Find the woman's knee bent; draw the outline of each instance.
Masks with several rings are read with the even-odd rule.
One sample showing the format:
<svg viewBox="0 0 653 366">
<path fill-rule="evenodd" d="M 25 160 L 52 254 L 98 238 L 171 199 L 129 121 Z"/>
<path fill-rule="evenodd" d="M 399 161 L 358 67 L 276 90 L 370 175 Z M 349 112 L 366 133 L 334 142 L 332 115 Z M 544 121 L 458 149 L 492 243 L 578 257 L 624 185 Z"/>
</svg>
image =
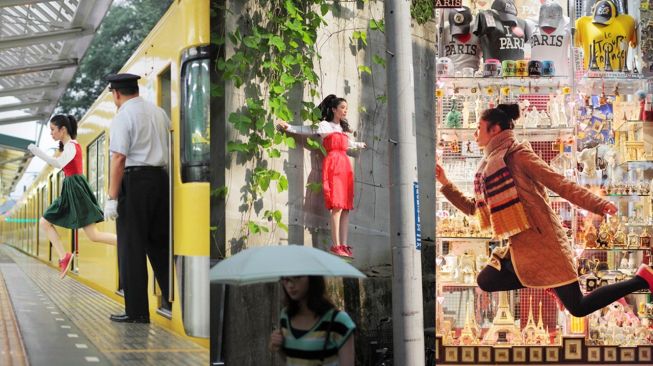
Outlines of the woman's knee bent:
<svg viewBox="0 0 653 366">
<path fill-rule="evenodd" d="M 39 225 L 42 229 L 46 229 L 52 226 L 52 224 L 43 217 L 42 216 L 39 220 Z"/>
</svg>

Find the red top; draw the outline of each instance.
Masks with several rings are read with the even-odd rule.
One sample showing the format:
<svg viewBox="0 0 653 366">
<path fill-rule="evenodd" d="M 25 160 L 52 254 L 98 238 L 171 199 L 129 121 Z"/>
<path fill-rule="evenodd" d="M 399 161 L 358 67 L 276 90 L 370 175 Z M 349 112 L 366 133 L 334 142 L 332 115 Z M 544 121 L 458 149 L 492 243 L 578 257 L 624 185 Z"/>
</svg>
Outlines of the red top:
<svg viewBox="0 0 653 366">
<path fill-rule="evenodd" d="M 64 173 L 66 177 L 69 176 L 79 174 L 83 174 L 83 164 L 81 147 L 78 143 L 73 143 L 75 147 L 76 151 L 75 157 L 65 166 L 63 168 Z"/>
</svg>

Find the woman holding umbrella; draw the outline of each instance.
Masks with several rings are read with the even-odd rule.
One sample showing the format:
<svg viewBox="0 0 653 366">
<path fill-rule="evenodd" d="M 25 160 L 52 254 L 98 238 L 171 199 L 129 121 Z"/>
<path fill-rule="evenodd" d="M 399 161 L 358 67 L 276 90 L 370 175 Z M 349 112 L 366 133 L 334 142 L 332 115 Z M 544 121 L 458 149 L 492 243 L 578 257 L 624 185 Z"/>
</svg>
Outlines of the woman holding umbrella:
<svg viewBox="0 0 653 366">
<path fill-rule="evenodd" d="M 366 143 L 353 141 L 347 134 L 352 132 L 346 119 L 348 108 L 347 100 L 332 94 L 326 97 L 318 106 L 322 112 L 321 121 L 314 130 L 311 126 L 293 126 L 283 121 L 278 122 L 279 129 L 291 133 L 302 135 L 319 135 L 322 139 L 322 143 L 328 155 L 323 159 L 322 176 L 322 188 L 326 207 L 331 213 L 332 246 L 329 250 L 334 254 L 345 257 L 353 257 L 352 248 L 347 245 L 349 218 L 349 211 L 353 209 L 354 184 L 353 179 L 353 173 L 350 161 L 346 153 L 348 149 L 367 148 Z"/>
<path fill-rule="evenodd" d="M 282 277 L 280 281 L 284 290 L 286 307 L 281 311 L 280 321 L 281 329 L 272 332 L 268 347 L 271 352 L 279 352 L 288 366 L 297 365 L 353 366 L 355 361 L 354 352 L 354 336 L 355 324 L 346 312 L 337 310 L 331 302 L 325 297 L 325 281 L 323 276 L 293 276 L 291 277 Z"/>
</svg>

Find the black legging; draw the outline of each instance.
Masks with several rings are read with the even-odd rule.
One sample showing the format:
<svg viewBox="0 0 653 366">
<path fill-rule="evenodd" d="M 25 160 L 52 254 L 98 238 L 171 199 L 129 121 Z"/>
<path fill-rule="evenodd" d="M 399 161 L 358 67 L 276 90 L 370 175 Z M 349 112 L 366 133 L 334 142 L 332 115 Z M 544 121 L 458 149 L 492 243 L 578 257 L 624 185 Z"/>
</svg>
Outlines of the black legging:
<svg viewBox="0 0 653 366">
<path fill-rule="evenodd" d="M 578 281 L 559 287 L 553 288 L 561 301 L 569 312 L 576 317 L 583 317 L 610 304 L 615 301 L 635 291 L 648 288 L 647 281 L 638 276 L 632 277 L 634 278 L 608 285 L 601 286 L 583 297 Z M 482 290 L 487 292 L 504 291 L 526 288 L 519 280 L 515 272 L 510 259 L 503 259 L 501 262 L 501 270 L 499 271 L 490 266 L 486 266 L 479 274 L 477 278 L 478 285 Z"/>
</svg>

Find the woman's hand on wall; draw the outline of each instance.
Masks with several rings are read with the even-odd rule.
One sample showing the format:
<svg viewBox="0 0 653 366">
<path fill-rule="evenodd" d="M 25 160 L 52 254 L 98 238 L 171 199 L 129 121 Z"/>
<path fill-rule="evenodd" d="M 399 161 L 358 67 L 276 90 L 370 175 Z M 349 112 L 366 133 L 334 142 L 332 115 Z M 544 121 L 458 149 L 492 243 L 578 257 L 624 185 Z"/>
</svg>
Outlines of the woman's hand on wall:
<svg viewBox="0 0 653 366">
<path fill-rule="evenodd" d="M 439 183 L 443 185 L 443 186 L 449 184 L 449 182 L 446 176 L 446 174 L 443 168 L 440 164 L 436 163 L 435 173 L 436 179 Z"/>
<path fill-rule="evenodd" d="M 269 351 L 275 353 L 280 351 L 283 344 L 283 336 L 280 330 L 275 330 L 271 333 L 268 347 Z"/>
</svg>

